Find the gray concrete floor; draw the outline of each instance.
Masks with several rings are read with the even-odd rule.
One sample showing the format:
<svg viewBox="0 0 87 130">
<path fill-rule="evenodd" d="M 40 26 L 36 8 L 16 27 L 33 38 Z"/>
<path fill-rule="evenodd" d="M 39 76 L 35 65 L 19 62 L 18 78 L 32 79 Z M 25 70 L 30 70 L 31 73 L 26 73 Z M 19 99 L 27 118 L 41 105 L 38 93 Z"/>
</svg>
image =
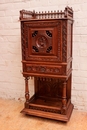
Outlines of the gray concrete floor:
<svg viewBox="0 0 87 130">
<path fill-rule="evenodd" d="M 0 99 L 0 130 L 87 130 L 87 112 L 82 112 L 75 110 L 74 109 L 70 119 L 68 123 L 64 123 L 64 122 L 57 121 L 41 118 L 29 116 L 27 116 L 19 112 L 23 109 L 24 103 L 22 102 L 18 102 L 14 100 L 10 100 Z"/>
</svg>

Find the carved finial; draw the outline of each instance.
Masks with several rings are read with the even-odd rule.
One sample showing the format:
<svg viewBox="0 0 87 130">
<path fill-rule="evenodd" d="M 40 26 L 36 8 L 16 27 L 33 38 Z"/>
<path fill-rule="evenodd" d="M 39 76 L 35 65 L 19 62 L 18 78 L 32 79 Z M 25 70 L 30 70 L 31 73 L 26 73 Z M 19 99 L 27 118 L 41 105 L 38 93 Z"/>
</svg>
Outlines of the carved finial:
<svg viewBox="0 0 87 130">
<path fill-rule="evenodd" d="M 35 17 L 35 10 L 33 10 L 32 15 L 34 19 Z"/>
<path fill-rule="evenodd" d="M 51 11 L 51 18 L 53 18 L 53 11 Z"/>
<path fill-rule="evenodd" d="M 48 19 L 50 16 L 50 11 L 48 11 Z"/>
</svg>

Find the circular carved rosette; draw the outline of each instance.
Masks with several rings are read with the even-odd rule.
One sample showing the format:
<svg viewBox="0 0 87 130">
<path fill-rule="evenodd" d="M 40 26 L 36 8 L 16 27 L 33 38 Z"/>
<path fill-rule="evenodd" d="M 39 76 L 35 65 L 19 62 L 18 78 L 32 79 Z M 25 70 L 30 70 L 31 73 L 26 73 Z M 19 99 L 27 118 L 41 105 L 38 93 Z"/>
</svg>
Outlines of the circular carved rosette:
<svg viewBox="0 0 87 130">
<path fill-rule="evenodd" d="M 47 47 L 48 41 L 46 37 L 42 35 L 38 36 L 36 40 L 36 44 L 38 48 L 45 49 Z"/>
</svg>

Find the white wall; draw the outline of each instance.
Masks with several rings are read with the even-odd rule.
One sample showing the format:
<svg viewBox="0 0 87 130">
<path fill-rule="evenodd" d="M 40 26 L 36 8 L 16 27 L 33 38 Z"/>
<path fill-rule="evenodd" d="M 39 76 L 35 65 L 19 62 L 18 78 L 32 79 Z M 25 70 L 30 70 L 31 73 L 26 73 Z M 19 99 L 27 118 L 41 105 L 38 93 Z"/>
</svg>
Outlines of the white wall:
<svg viewBox="0 0 87 130">
<path fill-rule="evenodd" d="M 64 10 L 65 6 L 69 6 L 73 8 L 74 12 L 74 17 L 73 36 L 73 75 L 72 94 L 72 101 L 76 109 L 87 111 L 87 0 L 38 0 L 0 0 L 0 97 L 5 98 L 7 98 L 19 100 L 23 100 L 24 98 L 24 79 L 21 74 L 22 70 L 21 59 L 21 52 L 20 29 L 19 12 L 21 9 L 41 11 L 60 10 Z M 33 80 L 30 80 L 30 86 L 31 86 L 30 91 L 32 94 L 33 90 L 32 88 L 33 84 Z"/>
</svg>

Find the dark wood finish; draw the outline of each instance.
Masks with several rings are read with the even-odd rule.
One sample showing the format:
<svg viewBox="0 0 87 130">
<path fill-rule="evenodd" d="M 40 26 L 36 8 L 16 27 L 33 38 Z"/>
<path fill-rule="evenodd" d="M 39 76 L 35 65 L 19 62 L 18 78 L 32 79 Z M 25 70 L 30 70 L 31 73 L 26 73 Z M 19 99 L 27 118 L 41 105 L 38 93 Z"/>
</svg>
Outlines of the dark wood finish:
<svg viewBox="0 0 87 130">
<path fill-rule="evenodd" d="M 23 75 L 25 78 L 25 99 L 26 97 L 25 105 L 24 109 L 21 111 L 25 113 L 25 114 L 43 117 L 53 119 L 64 121 L 68 121 L 71 115 L 73 108 L 73 106 L 71 102 L 71 93 L 72 61 L 72 38 L 73 18 L 73 13 L 72 8 L 66 7 L 64 11 L 65 12 L 59 11 L 49 12 L 40 12 L 38 13 L 34 11 L 33 12 L 29 11 L 22 10 L 20 11 L 21 31 L 21 36 L 22 56 L 23 71 Z M 33 76 L 34 78 L 34 95 L 30 98 L 29 94 L 28 77 L 30 77 Z"/>
</svg>

